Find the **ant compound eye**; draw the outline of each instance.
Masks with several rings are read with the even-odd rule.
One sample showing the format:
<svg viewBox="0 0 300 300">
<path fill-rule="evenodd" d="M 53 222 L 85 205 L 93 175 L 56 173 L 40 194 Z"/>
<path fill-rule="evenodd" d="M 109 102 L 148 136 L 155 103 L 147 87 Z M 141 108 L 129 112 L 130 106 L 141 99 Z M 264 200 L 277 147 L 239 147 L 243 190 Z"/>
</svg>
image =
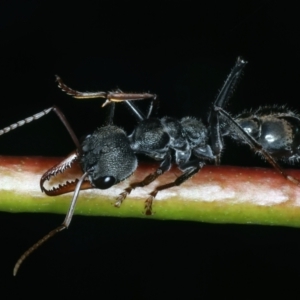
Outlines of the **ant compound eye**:
<svg viewBox="0 0 300 300">
<path fill-rule="evenodd" d="M 101 177 L 93 181 L 93 183 L 97 188 L 102 189 L 107 189 L 114 185 L 116 181 L 115 177 L 111 176 L 107 176 L 105 177 Z"/>
</svg>

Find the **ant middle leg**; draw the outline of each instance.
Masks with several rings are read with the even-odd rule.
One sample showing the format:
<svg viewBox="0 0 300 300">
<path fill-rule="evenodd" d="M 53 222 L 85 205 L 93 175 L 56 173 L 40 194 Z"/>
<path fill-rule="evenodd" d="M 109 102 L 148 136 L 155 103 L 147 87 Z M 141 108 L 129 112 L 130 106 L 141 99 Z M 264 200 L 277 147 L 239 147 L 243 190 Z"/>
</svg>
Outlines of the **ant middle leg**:
<svg viewBox="0 0 300 300">
<path fill-rule="evenodd" d="M 66 85 L 59 76 L 56 75 L 56 80 L 58 83 L 58 85 L 63 91 L 77 99 L 83 99 L 102 98 L 106 99 L 106 100 L 102 106 L 103 107 L 112 102 L 119 102 L 137 100 L 142 100 L 150 98 L 156 98 L 156 94 L 144 93 L 125 93 L 118 89 L 116 91 L 108 92 L 104 92 L 100 91 L 96 92 L 81 92 L 77 90 L 75 90 Z"/>
</svg>

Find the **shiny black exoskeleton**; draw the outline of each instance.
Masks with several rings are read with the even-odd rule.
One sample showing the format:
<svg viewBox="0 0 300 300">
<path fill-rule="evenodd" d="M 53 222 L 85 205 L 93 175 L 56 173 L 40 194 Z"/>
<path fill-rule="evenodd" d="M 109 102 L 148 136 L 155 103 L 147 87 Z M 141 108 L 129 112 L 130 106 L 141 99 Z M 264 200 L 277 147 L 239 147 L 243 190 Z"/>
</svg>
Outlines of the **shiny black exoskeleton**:
<svg viewBox="0 0 300 300">
<path fill-rule="evenodd" d="M 300 156 L 300 116 L 296 113 L 284 107 L 272 106 L 274 107 L 262 107 L 254 111 L 245 112 L 237 116 L 235 120 L 243 129 L 246 133 L 252 137 L 269 153 L 276 159 L 284 161 L 291 164 L 299 160 Z M 240 136 L 232 132 L 228 126 L 227 131 L 223 131 L 223 135 L 229 135 L 236 140 L 240 140 Z"/>
</svg>

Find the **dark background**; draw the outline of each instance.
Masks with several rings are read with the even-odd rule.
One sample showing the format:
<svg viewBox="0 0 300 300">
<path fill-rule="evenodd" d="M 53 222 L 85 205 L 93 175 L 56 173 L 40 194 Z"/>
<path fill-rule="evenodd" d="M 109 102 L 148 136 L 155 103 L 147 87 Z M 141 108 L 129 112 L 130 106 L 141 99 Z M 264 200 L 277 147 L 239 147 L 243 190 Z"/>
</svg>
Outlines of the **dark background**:
<svg viewBox="0 0 300 300">
<path fill-rule="evenodd" d="M 59 74 L 68 85 L 82 91 L 109 90 L 120 88 L 126 91 L 148 91 L 158 94 L 160 99 L 159 116 L 167 115 L 178 117 L 192 115 L 205 120 L 211 104 L 238 56 L 242 55 L 249 62 L 244 75 L 227 109 L 234 114 L 260 105 L 287 104 L 290 108 L 300 109 L 299 98 L 299 20 L 297 8 L 280 1 L 227 1 L 221 4 L 217 1 L 203 2 L 196 6 L 190 1 L 133 2 L 103 1 L 98 3 L 64 4 L 54 1 L 7 1 L 0 4 L 0 68 L 1 92 L 0 129 L 55 104 L 61 108 L 79 137 L 102 125 L 105 119 L 105 110 L 100 108 L 101 100 L 75 100 L 61 92 L 54 81 L 54 74 Z M 62 291 L 68 290 L 70 295 L 86 296 L 90 294 L 105 299 L 117 296 L 140 299 L 177 296 L 192 299 L 209 299 L 218 294 L 224 299 L 243 298 L 265 295 L 291 295 L 296 291 L 300 277 L 300 229 L 243 225 L 215 225 L 198 223 L 106 218 L 75 217 L 70 229 L 46 244 L 24 263 L 16 279 L 11 277 L 12 267 L 20 253 L 51 229 L 61 223 L 63 215 L 0 214 L 1 269 L 0 274 L 3 289 L 13 295 L 62 295 Z M 50 116 L 1 137 L 1 155 L 31 155 L 64 156 L 74 149 L 72 141 L 55 115 Z M 222 164 L 268 166 L 247 148 L 227 141 Z M 136 121 L 125 108 L 119 105 L 114 122 L 130 132 Z"/>
</svg>

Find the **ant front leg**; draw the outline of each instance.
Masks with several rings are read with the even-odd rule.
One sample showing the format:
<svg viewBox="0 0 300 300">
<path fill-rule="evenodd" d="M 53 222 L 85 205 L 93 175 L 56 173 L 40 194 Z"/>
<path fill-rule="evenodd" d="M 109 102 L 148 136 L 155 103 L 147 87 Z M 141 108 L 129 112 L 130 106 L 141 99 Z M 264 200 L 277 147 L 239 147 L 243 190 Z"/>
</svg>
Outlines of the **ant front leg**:
<svg viewBox="0 0 300 300">
<path fill-rule="evenodd" d="M 131 183 L 118 197 L 114 205 L 116 207 L 120 207 L 122 203 L 131 192 L 134 189 L 138 187 L 143 187 L 150 184 L 150 183 L 154 181 L 161 175 L 169 170 L 171 166 L 171 155 L 169 151 L 158 169 L 154 172 L 145 177 L 142 181 L 136 182 Z"/>
<path fill-rule="evenodd" d="M 181 185 L 183 183 L 199 172 L 203 167 L 205 163 L 198 160 L 192 160 L 194 161 L 190 161 L 183 166 L 180 166 L 180 170 L 181 169 L 185 170 L 184 173 L 177 178 L 172 182 L 156 187 L 150 194 L 150 196 L 145 202 L 145 214 L 148 215 L 152 215 L 152 207 L 154 199 L 159 191 L 160 191 L 171 188 L 172 187 Z"/>
</svg>

